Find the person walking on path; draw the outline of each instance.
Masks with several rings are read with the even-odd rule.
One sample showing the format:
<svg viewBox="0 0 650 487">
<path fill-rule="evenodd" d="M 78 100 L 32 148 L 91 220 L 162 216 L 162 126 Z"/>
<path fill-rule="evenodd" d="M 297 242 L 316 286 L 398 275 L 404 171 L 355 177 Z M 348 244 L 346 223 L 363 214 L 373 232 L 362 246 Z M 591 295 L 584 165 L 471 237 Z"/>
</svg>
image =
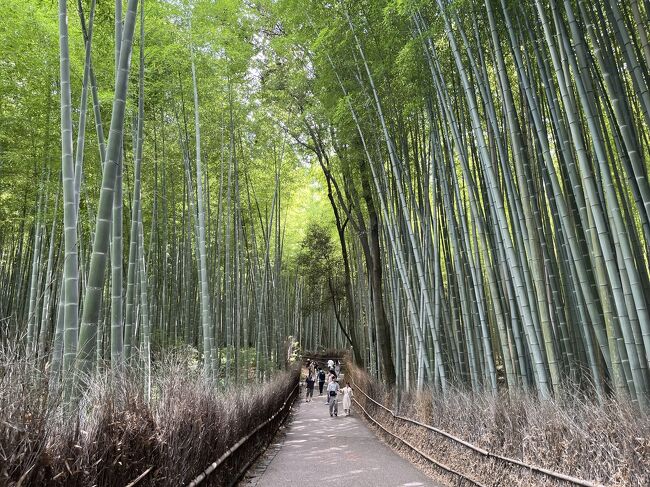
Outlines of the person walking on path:
<svg viewBox="0 0 650 487">
<path fill-rule="evenodd" d="M 337 397 L 339 389 L 338 381 L 334 380 L 329 383 L 327 391 L 328 391 L 329 407 L 330 417 L 337 416 L 338 414 L 338 404 Z"/>
<path fill-rule="evenodd" d="M 334 369 L 337 376 L 339 376 L 340 375 L 341 365 L 338 359 L 335 364 L 335 365 Z"/>
<path fill-rule="evenodd" d="M 345 416 L 349 416 L 351 411 L 351 401 L 353 397 L 353 391 L 349 384 L 346 381 L 346 386 L 340 390 L 343 394 L 343 408 Z"/>
<path fill-rule="evenodd" d="M 331 383 L 336 381 L 336 375 L 334 372 L 333 368 L 331 368 L 329 373 L 327 377 L 327 383 L 328 387 L 327 391 L 328 391 L 326 404 L 329 404 L 330 402 L 329 386 Z"/>
<path fill-rule="evenodd" d="M 329 359 L 327 363 L 328 364 L 328 368 L 331 369 L 334 365 L 334 361 L 331 359 Z"/>
<path fill-rule="evenodd" d="M 329 372 L 327 381 L 328 383 L 328 384 L 333 381 L 336 380 L 337 376 L 337 375 L 333 369 L 332 367 Z"/>
<path fill-rule="evenodd" d="M 322 368 L 319 368 L 318 371 L 319 392 L 319 395 L 322 396 L 326 377 L 326 375 Z"/>
<path fill-rule="evenodd" d="M 306 396 L 305 401 L 310 403 L 313 397 L 314 385 L 315 382 L 314 378 L 311 373 L 310 373 L 306 379 Z"/>
<path fill-rule="evenodd" d="M 309 360 L 307 364 L 308 368 L 308 375 L 313 376 L 315 375 L 315 364 L 313 361 Z"/>
</svg>

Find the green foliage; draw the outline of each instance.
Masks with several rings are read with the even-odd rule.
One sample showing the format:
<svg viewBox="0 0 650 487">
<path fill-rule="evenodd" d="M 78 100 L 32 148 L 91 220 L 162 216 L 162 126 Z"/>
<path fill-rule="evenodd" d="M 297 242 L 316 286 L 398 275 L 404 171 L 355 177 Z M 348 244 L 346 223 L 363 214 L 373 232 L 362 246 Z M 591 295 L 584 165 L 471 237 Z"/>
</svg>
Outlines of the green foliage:
<svg viewBox="0 0 650 487">
<path fill-rule="evenodd" d="M 59 160 L 58 125 L 59 116 L 57 87 L 58 73 L 58 29 L 56 19 L 56 8 L 41 2 L 25 2 L 21 0 L 10 0 L 4 7 L 0 22 L 0 233 L 10 234 L 11 228 L 21 223 L 25 217 L 28 223 L 35 215 L 36 192 L 41 175 L 51 169 L 53 186 L 57 185 L 56 168 Z M 29 209 L 24 216 L 26 203 Z"/>
<path fill-rule="evenodd" d="M 146 257 L 154 308 L 159 307 L 155 340 L 198 344 L 202 336 L 192 326 L 198 300 L 195 223 L 189 204 L 198 199 L 196 185 L 191 58 L 196 64 L 201 131 L 209 285 L 215 294 L 215 329 L 246 334 L 246 345 L 221 337 L 213 346 L 225 357 L 255 344 L 266 349 L 244 359 L 268 372 L 279 359 L 282 338 L 304 330 L 280 330 L 276 314 L 286 289 L 304 290 L 304 313 L 337 312 L 338 330 L 354 332 L 355 321 L 371 324 L 367 284 L 380 266 L 389 317 L 377 326 L 414 340 L 391 345 L 401 361 L 417 346 L 417 359 L 435 383 L 446 383 L 445 372 L 475 384 L 496 380 L 488 361 L 510 368 L 508 381 L 532 387 L 548 369 L 580 375 L 585 363 L 600 386 L 619 376 L 618 389 L 643 396 L 647 385 L 648 242 L 650 238 L 647 140 L 650 115 L 647 81 L 646 3 L 624 5 L 620 21 L 613 21 L 620 2 L 602 2 L 602 15 L 587 2 L 499 2 L 399 0 L 318 1 L 314 0 L 146 0 L 145 5 L 145 107 L 142 194 Z M 59 191 L 58 32 L 54 0 L 8 0 L 0 25 L 0 269 L 11 278 L 11 297 L 20 298 L 27 279 L 39 190 L 51 196 Z M 113 2 L 98 2 L 92 57 L 106 133 L 115 83 Z M 88 114 L 79 228 L 82 264 L 91 245 L 102 173 L 92 110 Z M 124 131 L 125 215 L 131 207 L 139 61 L 134 55 Z M 69 0 L 74 135 L 76 140 L 84 45 L 74 2 Z M 371 362 L 379 332 L 370 327 L 362 332 Z M 347 243 L 346 261 L 353 275 L 345 296 L 341 239 Z M 328 332 L 310 322 L 309 339 Z M 10 307 L 20 316 L 26 303 L 16 298 Z M 51 203 L 42 221 L 49 226 L 55 216 Z M 572 356 L 556 367 L 556 349 Z M 377 252 L 369 250 L 368 235 L 377 235 Z M 434 355 L 439 329 L 443 360 Z M 548 26 L 539 25 L 544 12 L 553 14 Z M 578 21 L 570 23 L 568 9 L 576 7 Z M 493 26 L 488 22 L 486 5 L 494 10 Z M 162 320 L 178 310 L 183 320 Z M 456 335 L 467 343 L 449 345 Z"/>
<path fill-rule="evenodd" d="M 336 248 L 332 237 L 331 230 L 319 223 L 311 223 L 307 226 L 297 259 L 299 271 L 305 280 L 309 296 L 305 303 L 304 311 L 308 312 L 314 310 L 325 309 L 334 302 L 339 303 L 344 297 L 341 272 L 342 264 L 340 255 Z"/>
</svg>

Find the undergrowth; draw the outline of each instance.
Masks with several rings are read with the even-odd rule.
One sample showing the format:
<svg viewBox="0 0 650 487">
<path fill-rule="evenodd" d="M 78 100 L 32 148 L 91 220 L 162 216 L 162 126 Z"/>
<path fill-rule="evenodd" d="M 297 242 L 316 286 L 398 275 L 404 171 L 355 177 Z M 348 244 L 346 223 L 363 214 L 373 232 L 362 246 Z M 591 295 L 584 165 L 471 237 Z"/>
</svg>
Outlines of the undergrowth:
<svg viewBox="0 0 650 487">
<path fill-rule="evenodd" d="M 103 486 L 126 485 L 147 471 L 137 486 L 186 485 L 239 440 L 276 412 L 291 394 L 298 381 L 298 370 L 279 373 L 268 383 L 247 385 L 221 390 L 201 377 L 201 373 L 171 352 L 157 362 L 152 372 L 150 402 L 146 401 L 142 378 L 133 373 L 117 377 L 108 373 L 98 374 L 76 412 L 67 413 L 56 391 L 49 391 L 46 373 L 30 361 L 6 354 L 0 358 L 0 485 Z M 279 416 L 241 448 L 211 476 L 207 485 L 228 485 L 247 461 L 256 456 L 273 436 L 283 415 Z"/>
<path fill-rule="evenodd" d="M 444 397 L 429 390 L 396 396 L 394 391 L 372 379 L 363 371 L 353 367 L 350 371 L 355 384 L 377 401 L 407 417 L 443 430 L 492 453 L 516 459 L 532 465 L 606 486 L 650 486 L 650 416 L 639 411 L 631 403 L 611 398 L 600 404 L 580 391 L 567 389 L 560 399 L 542 401 L 530 393 L 512 391 L 498 395 L 453 389 Z M 523 485 L 550 486 L 570 484 L 494 459 L 490 459 L 427 429 L 393 418 L 391 414 L 375 405 L 358 391 L 354 397 L 380 424 L 440 462 L 484 485 L 515 486 Z M 437 477 L 456 486 L 459 482 L 458 477 L 434 467 L 395 439 L 375 428 L 387 442 L 427 468 Z"/>
</svg>

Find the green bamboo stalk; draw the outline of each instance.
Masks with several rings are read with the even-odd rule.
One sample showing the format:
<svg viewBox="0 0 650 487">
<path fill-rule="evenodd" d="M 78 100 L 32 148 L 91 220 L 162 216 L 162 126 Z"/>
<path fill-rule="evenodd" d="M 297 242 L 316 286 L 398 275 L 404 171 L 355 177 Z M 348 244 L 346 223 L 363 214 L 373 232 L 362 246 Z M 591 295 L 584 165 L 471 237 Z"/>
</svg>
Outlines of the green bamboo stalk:
<svg viewBox="0 0 650 487">
<path fill-rule="evenodd" d="M 114 190 L 124 123 L 124 115 L 130 60 L 137 9 L 137 0 L 129 0 L 128 4 L 120 54 L 118 77 L 115 90 L 110 131 L 102 180 L 102 184 L 95 228 L 95 235 L 88 276 L 88 287 L 84 302 L 81 330 L 79 336 L 80 345 L 77 360 L 75 380 L 79 390 L 92 372 L 95 352 L 98 319 L 105 273 L 112 216 Z"/>
<path fill-rule="evenodd" d="M 66 396 L 70 394 L 72 381 L 68 381 L 71 375 L 77 350 L 78 338 L 79 275 L 77 248 L 78 241 L 77 234 L 77 220 L 75 198 L 73 157 L 70 67 L 67 4 L 67 0 L 59 0 L 59 27 L 60 63 L 61 128 L 63 193 L 64 201 L 64 239 L 65 243 L 64 272 L 64 321 L 63 344 L 63 370 L 62 375 L 66 381 Z"/>
</svg>

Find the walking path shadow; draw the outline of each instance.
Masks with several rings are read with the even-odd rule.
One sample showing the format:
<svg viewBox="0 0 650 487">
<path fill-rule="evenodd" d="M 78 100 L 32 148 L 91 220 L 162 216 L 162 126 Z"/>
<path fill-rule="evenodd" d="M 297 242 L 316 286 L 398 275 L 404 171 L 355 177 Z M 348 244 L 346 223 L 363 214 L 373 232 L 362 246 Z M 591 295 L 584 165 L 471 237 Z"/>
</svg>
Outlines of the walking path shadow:
<svg viewBox="0 0 650 487">
<path fill-rule="evenodd" d="M 399 456 L 379 440 L 355 414 L 362 414 L 354 411 L 352 416 L 344 416 L 341 401 L 339 401 L 339 417 L 330 417 L 325 395 L 321 396 L 315 395 L 312 402 L 304 403 L 304 396 L 282 438 L 269 448 L 269 452 L 258 465 L 256 478 L 250 478 L 241 484 L 249 487 L 296 486 L 307 486 L 314 483 L 326 483 L 342 481 L 344 485 L 364 487 L 414 487 L 438 485 L 405 459 Z"/>
</svg>

